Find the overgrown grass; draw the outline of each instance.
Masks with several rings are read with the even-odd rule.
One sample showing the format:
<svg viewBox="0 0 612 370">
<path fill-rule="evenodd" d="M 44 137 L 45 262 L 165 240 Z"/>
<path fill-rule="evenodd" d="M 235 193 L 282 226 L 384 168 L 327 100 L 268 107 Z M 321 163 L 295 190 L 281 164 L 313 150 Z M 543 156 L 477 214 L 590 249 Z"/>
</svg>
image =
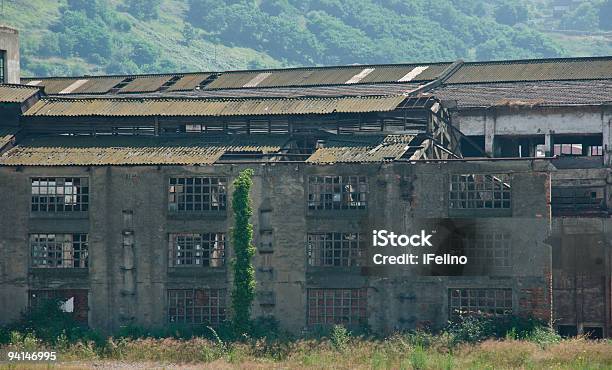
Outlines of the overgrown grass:
<svg viewBox="0 0 612 370">
<path fill-rule="evenodd" d="M 54 367 L 61 368 L 114 367 L 129 364 L 145 368 L 161 367 L 198 368 L 286 368 L 294 369 L 313 368 L 354 369 L 521 369 L 549 368 L 556 369 L 612 369 L 612 341 L 581 338 L 563 339 L 553 331 L 537 321 L 518 318 L 497 319 L 489 318 L 467 318 L 452 324 L 437 333 L 417 331 L 382 337 L 352 332 L 341 326 L 337 326 L 298 338 L 282 332 L 274 320 L 257 320 L 251 324 L 251 336 L 232 338 L 225 329 L 174 327 L 156 330 L 147 330 L 136 327 L 126 327 L 116 337 L 104 338 L 70 320 L 69 315 L 61 312 L 46 312 L 35 310 L 25 313 L 21 320 L 0 333 L 0 369 L 7 352 L 57 351 L 59 362 L 48 364 L 20 363 L 18 367 L 10 363 L 10 368 Z"/>
<path fill-rule="evenodd" d="M 389 369 L 509 369 L 513 368 L 596 369 L 612 368 L 612 341 L 594 341 L 583 338 L 565 339 L 543 346 L 528 340 L 487 340 L 480 342 L 449 345 L 449 341 L 432 336 L 433 342 L 423 341 L 413 334 L 399 334 L 383 339 L 377 339 L 347 336 L 345 345 L 338 346 L 337 339 L 330 338 L 312 339 L 302 339 L 292 342 L 257 340 L 221 344 L 211 340 L 201 338 L 183 339 L 168 338 L 164 339 L 109 339 L 104 346 L 96 346 L 93 342 L 85 343 L 79 342 L 65 346 L 49 346 L 31 337 L 13 337 L 10 344 L 0 346 L 0 354 L 9 351 L 29 351 L 43 349 L 59 351 L 59 363 L 51 364 L 58 367 L 85 366 L 110 366 L 114 363 L 126 363 L 169 365 L 195 365 L 213 368 L 282 368 Z"/>
</svg>

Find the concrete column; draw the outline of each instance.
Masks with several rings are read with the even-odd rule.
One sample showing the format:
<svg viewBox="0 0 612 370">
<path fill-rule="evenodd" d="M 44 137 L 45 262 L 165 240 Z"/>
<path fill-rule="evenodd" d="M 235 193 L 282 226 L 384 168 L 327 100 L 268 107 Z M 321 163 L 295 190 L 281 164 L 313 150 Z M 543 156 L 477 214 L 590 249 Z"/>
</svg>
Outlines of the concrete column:
<svg viewBox="0 0 612 370">
<path fill-rule="evenodd" d="M 485 151 L 489 156 L 493 157 L 495 153 L 494 151 L 495 147 L 494 148 L 495 134 L 495 118 L 489 117 L 485 115 L 484 133 L 485 139 Z"/>
<path fill-rule="evenodd" d="M 604 112 L 603 116 L 602 125 L 602 144 L 603 148 L 604 164 L 608 166 L 612 166 L 612 118 L 610 114 L 606 115 Z"/>
<path fill-rule="evenodd" d="M 553 148 L 553 144 L 552 131 L 549 131 L 549 132 L 545 134 L 545 156 L 548 157 L 552 156 L 553 152 L 554 154 Z"/>
</svg>

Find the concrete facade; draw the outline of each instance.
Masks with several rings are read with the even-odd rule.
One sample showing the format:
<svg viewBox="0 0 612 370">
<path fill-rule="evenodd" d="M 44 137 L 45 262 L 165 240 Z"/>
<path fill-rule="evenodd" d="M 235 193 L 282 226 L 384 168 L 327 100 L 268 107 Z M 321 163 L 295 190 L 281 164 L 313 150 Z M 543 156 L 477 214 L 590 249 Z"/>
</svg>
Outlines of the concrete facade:
<svg viewBox="0 0 612 370">
<path fill-rule="evenodd" d="M 443 326 L 449 318 L 449 291 L 454 288 L 511 289 L 512 313 L 550 319 L 552 305 L 550 287 L 551 249 L 546 243 L 550 223 L 548 199 L 548 161 L 469 162 L 317 166 L 293 164 L 255 165 L 222 165 L 203 167 L 50 167 L 0 168 L 1 203 L 13 211 L 2 215 L 0 272 L 2 291 L 0 314 L 4 323 L 13 320 L 27 307 L 29 291 L 45 289 L 86 290 L 88 299 L 88 324 L 104 332 L 112 332 L 129 323 L 154 328 L 168 324 L 168 289 L 214 288 L 231 290 L 231 268 L 169 267 L 168 235 L 177 232 L 229 232 L 232 224 L 232 211 L 183 215 L 168 211 L 167 184 L 171 176 L 225 176 L 231 181 L 243 167 L 255 168 L 253 199 L 258 298 L 254 306 L 254 316 L 274 316 L 287 329 L 297 333 L 308 328 L 307 289 L 347 289 L 364 288 L 367 292 L 367 325 L 376 332 Z M 441 272 L 426 266 L 380 266 L 368 262 L 380 247 L 373 247 L 369 239 L 373 230 L 384 228 L 400 233 L 411 234 L 422 229 L 437 233 L 431 253 L 443 253 L 455 223 L 464 231 L 465 225 L 484 233 L 505 232 L 511 235 L 510 267 L 494 270 L 475 263 L 449 272 Z M 512 173 L 512 208 L 504 216 L 477 212 L 459 217 L 449 214 L 448 183 L 451 173 L 501 173 Z M 29 183 L 32 177 L 88 177 L 90 189 L 90 207 L 88 212 L 44 215 L 31 213 Z M 31 268 L 29 234 L 69 232 L 89 234 L 89 269 L 67 269 Z M 307 206 L 307 184 L 309 175 L 355 175 L 368 177 L 367 209 L 351 210 L 309 210 Z M 310 267 L 307 258 L 307 233 L 344 232 L 360 233 L 364 237 L 365 261 L 360 267 Z M 125 244 L 126 232 L 133 236 L 133 243 Z M 226 250 L 227 261 L 231 258 L 232 250 L 230 242 Z"/>
</svg>

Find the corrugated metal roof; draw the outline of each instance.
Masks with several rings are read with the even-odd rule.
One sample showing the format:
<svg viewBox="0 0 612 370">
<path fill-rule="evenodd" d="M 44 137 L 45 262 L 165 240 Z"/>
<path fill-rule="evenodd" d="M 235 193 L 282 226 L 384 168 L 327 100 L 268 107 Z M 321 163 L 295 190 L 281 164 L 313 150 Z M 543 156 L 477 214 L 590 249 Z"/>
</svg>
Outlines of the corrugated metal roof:
<svg viewBox="0 0 612 370">
<path fill-rule="evenodd" d="M 49 166 L 80 165 L 149 165 L 156 164 L 179 165 L 213 164 L 225 153 L 232 152 L 252 152 L 271 153 L 278 152 L 288 140 L 287 136 L 279 136 L 273 137 L 253 137 L 246 139 L 227 137 L 166 138 L 101 136 L 93 137 L 82 136 L 78 137 L 41 137 L 24 140 L 15 147 L 9 150 L 0 157 L 0 165 L 14 166 L 19 165 L 28 166 L 32 165 Z"/>
<path fill-rule="evenodd" d="M 322 164 L 361 162 L 373 162 L 392 161 L 401 157 L 409 148 L 410 142 L 414 139 L 415 135 L 389 135 L 385 136 L 375 135 L 367 136 L 343 136 L 331 137 L 325 141 L 324 147 L 316 150 L 306 161 L 307 163 Z"/>
<path fill-rule="evenodd" d="M 14 127 L 0 127 L 0 149 L 1 149 L 11 142 L 15 135 L 19 129 L 20 128 Z"/>
<path fill-rule="evenodd" d="M 82 85 L 77 88 L 70 93 L 77 94 L 82 93 L 101 94 L 106 93 L 112 88 L 116 85 L 120 83 L 125 77 L 109 77 L 107 78 L 90 78 Z"/>
<path fill-rule="evenodd" d="M 612 104 L 612 80 L 584 80 L 580 81 L 548 81 L 528 82 L 494 83 L 451 85 L 444 86 L 436 89 L 431 93 L 441 100 L 455 100 L 459 109 L 472 108 L 480 108 L 506 105 L 521 106 L 557 106 L 580 105 L 593 105 Z"/>
<path fill-rule="evenodd" d="M 592 58 L 550 59 L 515 61 L 486 62 L 466 63 L 447 80 L 446 84 L 516 81 L 574 80 L 583 79 L 612 79 L 612 57 L 598 57 Z"/>
<path fill-rule="evenodd" d="M 26 84 L 32 84 L 32 86 L 43 87 L 46 94 L 57 94 L 71 85 L 80 78 L 52 78 L 36 79 L 32 79 L 22 78 L 21 81 Z"/>
<path fill-rule="evenodd" d="M 330 98 L 274 99 L 174 99 L 163 98 L 141 99 L 102 98 L 76 99 L 59 99 L 53 98 L 41 100 L 23 114 L 27 116 L 182 116 L 233 116 L 266 115 L 319 114 L 388 111 L 394 110 L 399 104 L 405 100 L 406 96 L 388 96 L 386 97 L 352 97 Z"/>
<path fill-rule="evenodd" d="M 201 82 L 205 80 L 213 74 L 209 73 L 198 73 L 196 74 L 188 74 L 184 75 L 175 83 L 169 87 L 166 91 L 172 91 L 191 90 L 195 89 Z"/>
<path fill-rule="evenodd" d="M 158 91 L 162 85 L 170 80 L 174 76 L 149 76 L 145 77 L 137 77 L 132 81 L 118 91 L 118 93 L 148 92 Z"/>
<path fill-rule="evenodd" d="M 22 85 L 0 84 L 0 103 L 21 103 L 34 95 L 39 92 L 39 88 L 35 87 L 30 87 Z"/>
<path fill-rule="evenodd" d="M 353 78 L 366 70 L 373 70 L 356 82 L 361 83 L 382 83 L 396 82 L 421 65 L 360 65 L 358 66 L 311 68 L 305 68 L 281 70 L 273 70 L 265 71 L 266 76 L 254 86 L 258 88 L 269 87 L 308 86 L 331 85 L 340 85 L 351 83 Z M 217 89 L 224 89 L 243 88 L 256 77 L 261 75 L 264 71 L 223 72 L 217 79 L 205 87 L 206 90 Z M 427 81 L 435 79 L 451 63 L 440 63 L 442 64 L 423 65 L 429 67 L 414 75 L 413 81 Z"/>
</svg>

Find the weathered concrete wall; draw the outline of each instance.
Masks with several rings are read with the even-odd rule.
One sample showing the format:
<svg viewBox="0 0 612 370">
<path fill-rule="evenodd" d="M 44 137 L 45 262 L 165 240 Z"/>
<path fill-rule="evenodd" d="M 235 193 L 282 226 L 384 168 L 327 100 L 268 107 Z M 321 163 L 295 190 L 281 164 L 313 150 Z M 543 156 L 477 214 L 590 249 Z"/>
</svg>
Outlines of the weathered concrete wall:
<svg viewBox="0 0 612 370">
<path fill-rule="evenodd" d="M 444 324 L 448 318 L 449 288 L 512 288 L 513 313 L 547 316 L 550 311 L 550 248 L 544 243 L 549 231 L 548 177 L 545 161 L 450 162 L 445 163 L 411 163 L 314 166 L 302 164 L 283 164 L 251 165 L 256 171 L 252 196 L 255 245 L 260 249 L 255 258 L 259 297 L 254 307 L 254 315 L 273 315 L 290 331 L 298 332 L 306 327 L 307 310 L 306 293 L 308 288 L 368 288 L 368 325 L 378 332 Z M 167 323 L 167 289 L 188 288 L 231 288 L 232 276 L 228 262 L 223 269 L 192 268 L 174 269 L 168 266 L 168 232 L 229 232 L 233 221 L 229 198 L 227 212 L 185 216 L 168 213 L 167 178 L 174 176 L 209 175 L 235 177 L 246 164 L 191 167 L 170 166 L 128 167 L 0 167 L 0 202 L 8 212 L 1 212 L 0 237 L 0 317 L 3 322 L 11 321 L 27 306 L 29 289 L 89 289 L 89 325 L 109 333 L 129 323 L 145 326 L 161 326 Z M 372 230 L 383 228 L 398 233 L 412 234 L 426 228 L 444 233 L 444 225 L 455 222 L 467 224 L 482 232 L 503 231 L 512 234 L 511 267 L 500 270 L 454 271 L 448 275 L 420 266 L 375 266 L 369 263 L 362 267 L 336 268 L 314 268 L 308 265 L 306 255 L 306 234 L 317 232 L 358 232 L 364 236 L 367 257 L 376 251 L 371 245 Z M 490 214 L 477 211 L 457 217 L 449 214 L 448 199 L 450 173 L 512 173 L 512 209 L 504 214 Z M 90 182 L 90 210 L 83 214 L 34 217 L 30 213 L 30 177 L 77 176 L 88 177 Z M 28 234 L 38 232 L 81 232 L 89 234 L 89 271 L 52 270 L 36 271 L 30 268 Z M 368 177 L 368 207 L 363 210 L 314 211 L 307 208 L 307 182 L 310 175 L 359 175 Z M 226 262 L 232 257 L 230 242 L 226 255 Z M 434 244 L 433 253 L 443 247 Z"/>
<path fill-rule="evenodd" d="M 19 47 L 19 36 L 17 30 L 4 26 L 0 26 L 0 51 L 5 51 L 5 81 L 0 81 L 5 83 L 20 84 L 20 70 Z"/>
</svg>

